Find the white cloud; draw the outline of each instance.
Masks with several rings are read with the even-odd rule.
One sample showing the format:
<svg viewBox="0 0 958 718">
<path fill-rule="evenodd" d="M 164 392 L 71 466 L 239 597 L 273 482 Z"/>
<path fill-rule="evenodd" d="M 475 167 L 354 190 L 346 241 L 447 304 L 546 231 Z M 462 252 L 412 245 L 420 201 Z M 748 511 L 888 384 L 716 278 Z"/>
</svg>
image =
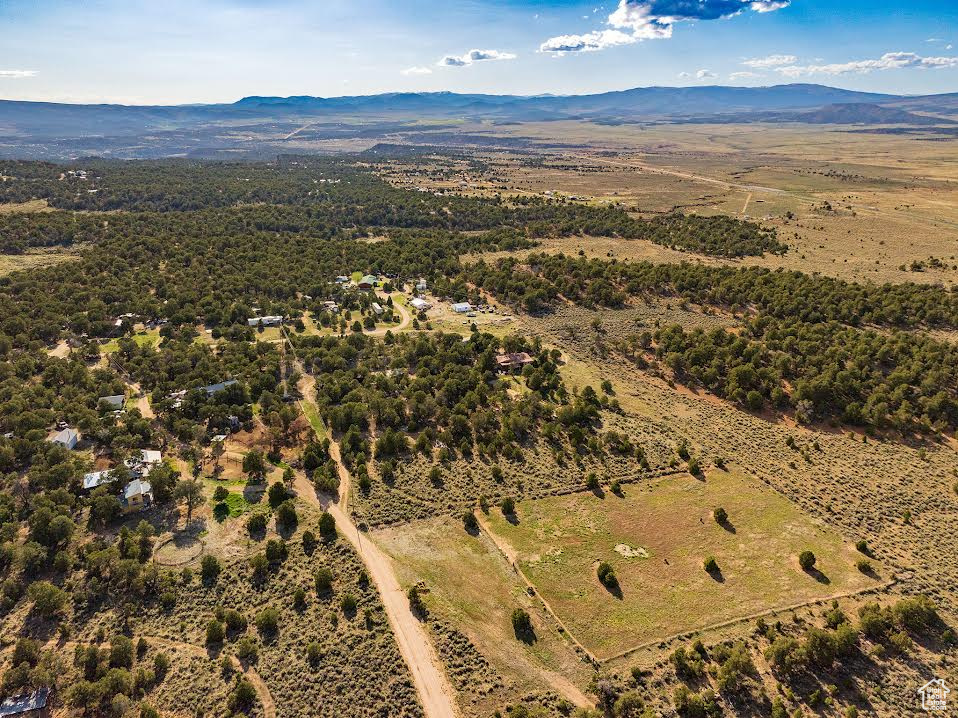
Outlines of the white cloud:
<svg viewBox="0 0 958 718">
<path fill-rule="evenodd" d="M 33 77 L 37 75 L 37 71 L 31 70 L 0 70 L 0 79 L 19 79 Z"/>
<path fill-rule="evenodd" d="M 423 75 L 427 75 L 432 74 L 432 70 L 428 67 L 416 66 L 411 67 L 401 71 L 401 74 L 407 76 Z"/>
<path fill-rule="evenodd" d="M 564 35 L 551 38 L 540 45 L 539 51 L 546 53 L 563 54 L 573 52 L 589 52 L 601 50 L 619 45 L 624 45 L 638 42 L 638 38 L 620 31 L 608 29 L 579 35 Z"/>
<path fill-rule="evenodd" d="M 790 0 L 754 0 L 750 5 L 751 9 L 759 13 L 764 13 L 771 12 L 786 8 L 790 5 Z"/>
<path fill-rule="evenodd" d="M 729 75 L 730 80 L 735 81 L 741 80 L 761 78 L 762 76 L 761 74 L 749 71 L 741 71 L 737 72 L 734 72 Z"/>
<path fill-rule="evenodd" d="M 787 77 L 795 78 L 807 75 L 822 74 L 826 75 L 859 74 L 865 74 L 876 71 L 911 68 L 928 69 L 949 68 L 958 67 L 958 57 L 923 57 L 911 52 L 889 52 L 876 59 L 857 60 L 843 63 L 838 63 L 815 65 L 791 65 L 776 67 L 776 71 Z"/>
<path fill-rule="evenodd" d="M 492 61 L 511 60 L 516 59 L 517 55 L 511 53 L 494 50 L 487 50 L 473 49 L 461 56 L 447 55 L 440 60 L 437 65 L 445 67 L 462 67 L 485 61 Z"/>
<path fill-rule="evenodd" d="M 755 69 L 765 69 L 787 65 L 794 65 L 798 59 L 795 55 L 775 54 L 765 57 L 757 58 L 752 58 L 744 60 L 742 64 Z"/>
<path fill-rule="evenodd" d="M 617 7 L 607 18 L 608 29 L 595 30 L 584 34 L 572 34 L 553 37 L 540 44 L 540 52 L 559 54 L 595 51 L 650 39 L 667 39 L 672 37 L 674 24 L 685 21 L 712 20 L 732 17 L 749 10 L 761 13 L 771 12 L 788 6 L 791 0 L 619 0 Z"/>
<path fill-rule="evenodd" d="M 701 80 L 709 79 L 713 79 L 717 77 L 716 74 L 706 69 L 701 69 L 696 72 L 696 79 Z"/>
</svg>

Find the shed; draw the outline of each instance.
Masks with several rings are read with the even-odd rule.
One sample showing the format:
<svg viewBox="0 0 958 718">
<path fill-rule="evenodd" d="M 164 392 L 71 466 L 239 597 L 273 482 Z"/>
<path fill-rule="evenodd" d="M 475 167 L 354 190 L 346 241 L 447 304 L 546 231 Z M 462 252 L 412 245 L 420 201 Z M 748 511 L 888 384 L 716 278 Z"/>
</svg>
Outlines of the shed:
<svg viewBox="0 0 958 718">
<path fill-rule="evenodd" d="M 383 307 L 379 303 L 373 302 L 371 306 L 372 310 L 376 315 L 380 315 L 384 313 Z"/>
<path fill-rule="evenodd" d="M 138 476 L 146 476 L 154 466 L 162 463 L 162 453 L 157 450 L 143 450 L 132 455 L 124 461 L 124 465 L 134 474 Z"/>
<path fill-rule="evenodd" d="M 0 705 L 0 718 L 48 718 L 50 712 L 48 704 L 50 693 L 50 688 L 42 687 L 31 693 L 26 693 L 6 698 Z"/>
<path fill-rule="evenodd" d="M 107 484 L 112 480 L 111 471 L 109 470 L 103 470 L 85 474 L 83 480 L 82 486 L 84 491 L 91 491 L 101 485 Z"/>
</svg>

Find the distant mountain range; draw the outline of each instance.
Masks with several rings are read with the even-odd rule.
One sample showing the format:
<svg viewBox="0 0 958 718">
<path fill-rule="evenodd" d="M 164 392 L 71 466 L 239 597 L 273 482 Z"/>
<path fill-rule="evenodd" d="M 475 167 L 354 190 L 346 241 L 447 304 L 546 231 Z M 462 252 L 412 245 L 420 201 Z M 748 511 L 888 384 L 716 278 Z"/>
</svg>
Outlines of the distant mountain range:
<svg viewBox="0 0 958 718">
<path fill-rule="evenodd" d="M 679 88 L 651 87 L 588 95 L 562 96 L 532 96 L 438 93 L 401 93 L 327 98 L 307 96 L 279 97 L 250 96 L 231 104 L 167 106 L 80 105 L 13 101 L 0 101 L 0 155 L 61 157 L 91 154 L 126 156 L 160 156 L 201 152 L 204 148 L 220 152 L 233 148 L 249 150 L 255 139 L 263 148 L 284 142 L 362 137 L 376 140 L 376 127 L 383 124 L 381 139 L 402 140 L 403 124 L 420 120 L 486 120 L 514 122 L 584 119 L 610 124 L 644 122 L 799 122 L 813 124 L 902 124 L 920 126 L 953 124 L 949 115 L 958 115 L 958 93 L 918 97 L 859 92 L 812 84 L 789 84 L 756 88 L 713 86 Z M 425 127 L 420 123 L 414 130 L 421 135 Z M 310 127 L 308 134 L 301 131 L 304 124 Z"/>
</svg>

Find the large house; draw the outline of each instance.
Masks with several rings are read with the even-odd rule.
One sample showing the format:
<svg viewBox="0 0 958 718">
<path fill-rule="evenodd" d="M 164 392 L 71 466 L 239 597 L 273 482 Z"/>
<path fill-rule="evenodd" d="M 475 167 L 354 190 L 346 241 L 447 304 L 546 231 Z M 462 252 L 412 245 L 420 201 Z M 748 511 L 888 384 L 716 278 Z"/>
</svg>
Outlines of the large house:
<svg viewBox="0 0 958 718">
<path fill-rule="evenodd" d="M 257 326 L 272 327 L 281 326 L 283 322 L 283 317 L 281 316 L 269 315 L 271 316 L 255 317 L 248 318 L 248 326 Z"/>
<path fill-rule="evenodd" d="M 61 445 L 70 450 L 73 450 L 76 446 L 79 440 L 79 435 L 77 431 L 71 428 L 65 428 L 49 439 L 50 442 Z"/>
<path fill-rule="evenodd" d="M 229 387 L 238 383 L 234 378 L 226 381 L 211 385 L 202 388 L 202 390 L 206 392 L 209 397 L 224 390 Z"/>
<path fill-rule="evenodd" d="M 147 481 L 142 479 L 134 479 L 125 487 L 121 501 L 124 513 L 130 513 L 145 510 L 151 507 L 153 503 L 152 485 Z"/>
<path fill-rule="evenodd" d="M 373 289 L 378 281 L 376 277 L 371 275 L 364 275 L 359 281 L 357 285 L 361 289 Z"/>
<path fill-rule="evenodd" d="M 511 353 L 501 354 L 496 357 L 497 366 L 500 371 L 511 371 L 516 369 L 520 369 L 526 365 L 536 361 L 526 352 Z"/>
<path fill-rule="evenodd" d="M 452 308 L 454 312 L 462 314 L 467 313 L 473 311 L 473 308 L 471 304 L 467 302 L 461 302 L 452 304 Z"/>
</svg>

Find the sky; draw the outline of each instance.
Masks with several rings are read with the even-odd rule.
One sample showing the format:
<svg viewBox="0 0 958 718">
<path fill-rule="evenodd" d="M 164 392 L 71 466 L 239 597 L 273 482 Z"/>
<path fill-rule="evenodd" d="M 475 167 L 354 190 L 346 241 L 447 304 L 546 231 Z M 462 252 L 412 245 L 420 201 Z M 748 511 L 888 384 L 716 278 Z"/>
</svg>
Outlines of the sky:
<svg viewBox="0 0 958 718">
<path fill-rule="evenodd" d="M 603 3 L 560 0 L 157 0 L 0 0 L 0 98 L 78 103 L 171 104 L 232 102 L 249 95 L 356 95 L 398 91 L 443 91 L 503 94 L 581 94 L 644 86 L 752 85 L 810 82 L 861 90 L 913 95 L 958 91 L 958 0 L 607 0 Z"/>
</svg>

